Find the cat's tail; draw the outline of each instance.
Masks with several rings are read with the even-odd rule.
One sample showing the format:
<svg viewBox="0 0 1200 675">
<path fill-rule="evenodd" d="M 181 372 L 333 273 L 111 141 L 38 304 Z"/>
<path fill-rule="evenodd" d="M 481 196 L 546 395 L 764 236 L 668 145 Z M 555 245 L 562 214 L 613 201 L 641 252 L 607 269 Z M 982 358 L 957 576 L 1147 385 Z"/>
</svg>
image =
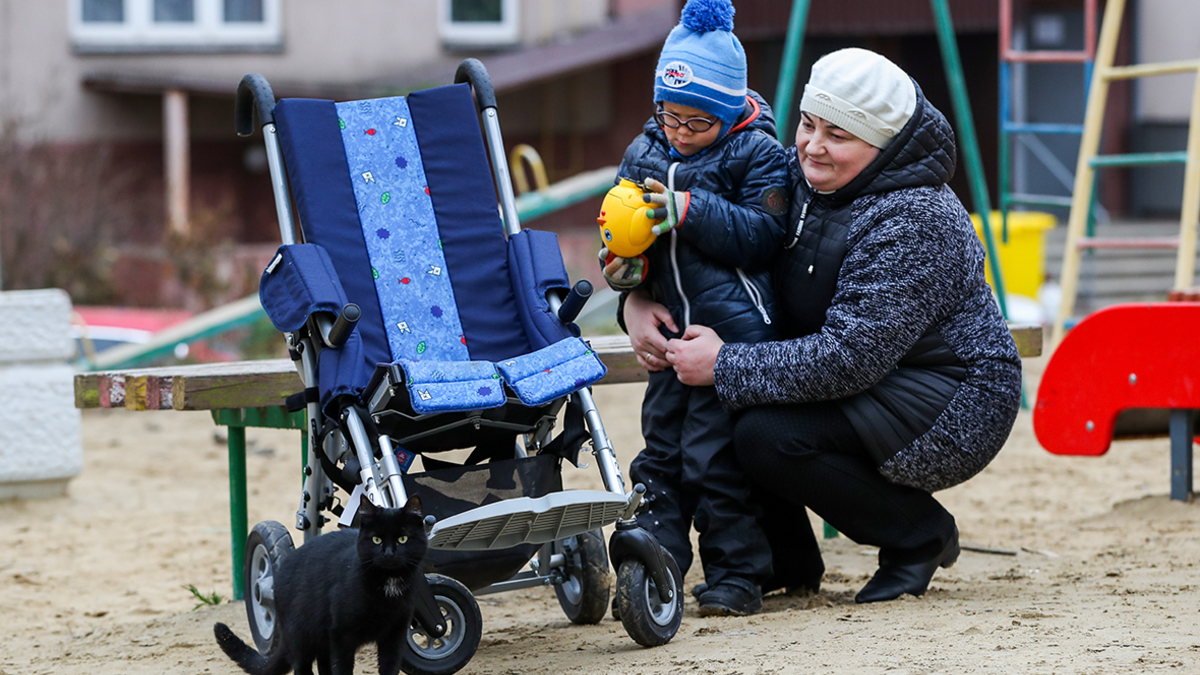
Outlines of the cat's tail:
<svg viewBox="0 0 1200 675">
<path fill-rule="evenodd" d="M 224 652 L 245 671 L 251 675 L 285 675 L 289 669 L 288 665 L 279 651 L 268 658 L 249 646 L 234 634 L 230 628 L 223 623 L 218 622 L 214 626 L 214 634 L 219 645 Z"/>
</svg>

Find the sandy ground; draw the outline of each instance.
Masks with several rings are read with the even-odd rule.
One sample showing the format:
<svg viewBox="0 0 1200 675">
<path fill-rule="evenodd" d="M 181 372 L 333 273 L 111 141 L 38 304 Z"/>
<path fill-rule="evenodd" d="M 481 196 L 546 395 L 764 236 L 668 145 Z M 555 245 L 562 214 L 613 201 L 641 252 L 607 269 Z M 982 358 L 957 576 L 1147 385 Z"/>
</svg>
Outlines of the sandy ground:
<svg viewBox="0 0 1200 675">
<path fill-rule="evenodd" d="M 926 596 L 858 607 L 852 597 L 875 568 L 875 551 L 840 538 L 824 541 L 828 571 L 819 597 L 767 597 L 762 614 L 745 618 L 700 618 L 690 597 L 681 630 L 670 644 L 655 649 L 640 649 L 610 617 L 594 627 L 567 623 L 550 588 L 482 597 L 485 636 L 466 673 L 742 673 L 842 672 L 851 673 L 1200 673 L 1200 505 L 1170 502 L 1168 440 L 1123 441 L 1101 458 L 1056 457 L 1041 450 L 1032 433 L 1030 413 L 1022 413 L 1006 449 L 982 475 L 939 496 L 957 518 L 964 542 L 998 552 L 964 551 L 956 567 L 939 572 Z M 62 499 L 0 503 L 0 603 L 5 635 L 0 644 L 0 675 L 35 673 L 76 674 L 240 673 L 215 646 L 210 627 L 219 619 L 248 637 L 243 603 L 228 601 L 231 586 L 226 455 L 218 430 L 205 413 L 91 411 L 83 417 L 86 468 Z M 290 524 L 298 499 L 299 441 L 296 432 L 249 430 L 250 523 L 271 519 Z M 596 396 L 625 468 L 638 448 L 638 385 L 599 387 Z M 595 465 L 585 470 L 567 469 L 569 486 L 598 487 Z M 197 606 L 188 585 L 226 598 L 217 606 Z M 375 672 L 368 653 L 363 653 L 359 672 Z M 1044 359 L 1027 361 L 1032 381 Z M 691 572 L 688 587 L 700 580 Z"/>
</svg>

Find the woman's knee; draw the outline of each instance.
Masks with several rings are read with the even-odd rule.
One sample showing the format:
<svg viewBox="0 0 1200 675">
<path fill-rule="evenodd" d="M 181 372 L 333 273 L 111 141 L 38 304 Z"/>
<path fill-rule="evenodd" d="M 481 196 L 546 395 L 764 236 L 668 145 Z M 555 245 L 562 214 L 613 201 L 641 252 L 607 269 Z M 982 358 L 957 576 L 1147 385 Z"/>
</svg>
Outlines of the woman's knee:
<svg viewBox="0 0 1200 675">
<path fill-rule="evenodd" d="M 752 409 L 743 414 L 735 424 L 734 442 L 737 455 L 743 469 L 752 476 L 776 471 L 789 460 L 808 459 L 820 453 L 818 434 L 806 433 L 803 410 L 791 406 L 787 407 L 765 407 Z"/>
</svg>

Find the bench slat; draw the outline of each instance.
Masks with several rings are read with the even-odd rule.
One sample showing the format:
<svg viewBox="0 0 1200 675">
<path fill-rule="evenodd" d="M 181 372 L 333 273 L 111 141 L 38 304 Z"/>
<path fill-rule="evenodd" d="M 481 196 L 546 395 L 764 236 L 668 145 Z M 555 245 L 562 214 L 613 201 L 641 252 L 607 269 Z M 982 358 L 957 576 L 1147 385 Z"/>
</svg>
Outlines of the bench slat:
<svg viewBox="0 0 1200 675">
<path fill-rule="evenodd" d="M 281 405 L 285 397 L 301 390 L 303 385 L 293 363 L 287 359 L 260 360 L 82 373 L 75 376 L 75 402 L 77 408 L 122 407 L 131 410 L 214 410 L 264 407 Z M 626 335 L 587 337 L 609 372 L 598 384 L 641 382 L 648 380 L 648 373 L 638 365 Z M 1009 327 L 1022 357 L 1040 356 L 1042 351 L 1042 327 L 1034 324 L 1014 324 Z"/>
</svg>

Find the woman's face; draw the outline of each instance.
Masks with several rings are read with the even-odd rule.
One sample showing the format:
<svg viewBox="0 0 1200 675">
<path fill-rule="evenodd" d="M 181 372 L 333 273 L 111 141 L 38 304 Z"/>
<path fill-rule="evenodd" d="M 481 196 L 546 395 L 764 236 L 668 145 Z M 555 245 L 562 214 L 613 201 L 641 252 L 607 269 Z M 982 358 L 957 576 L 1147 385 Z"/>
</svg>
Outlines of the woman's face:
<svg viewBox="0 0 1200 675">
<path fill-rule="evenodd" d="M 821 118 L 801 111 L 801 119 L 796 132 L 795 141 L 803 173 L 813 188 L 821 192 L 831 192 L 845 186 L 874 160 L 880 152 L 878 148 Z"/>
</svg>

